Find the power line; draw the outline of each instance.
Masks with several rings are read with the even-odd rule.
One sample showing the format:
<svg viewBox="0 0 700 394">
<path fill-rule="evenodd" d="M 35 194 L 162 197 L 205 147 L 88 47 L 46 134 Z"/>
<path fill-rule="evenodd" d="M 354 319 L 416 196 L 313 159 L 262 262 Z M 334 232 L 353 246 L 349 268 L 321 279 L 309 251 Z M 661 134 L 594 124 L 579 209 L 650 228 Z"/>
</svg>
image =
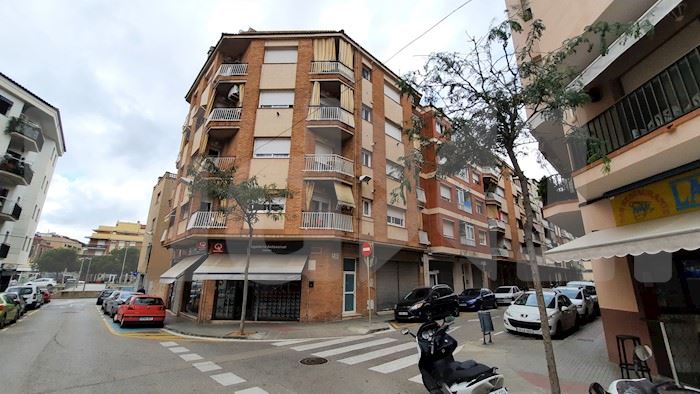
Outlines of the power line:
<svg viewBox="0 0 700 394">
<path fill-rule="evenodd" d="M 474 0 L 467 0 L 438 21 L 418 36 L 413 39 L 384 61 L 387 63 L 396 56 L 408 47 L 428 33 L 453 14 Z"/>
</svg>

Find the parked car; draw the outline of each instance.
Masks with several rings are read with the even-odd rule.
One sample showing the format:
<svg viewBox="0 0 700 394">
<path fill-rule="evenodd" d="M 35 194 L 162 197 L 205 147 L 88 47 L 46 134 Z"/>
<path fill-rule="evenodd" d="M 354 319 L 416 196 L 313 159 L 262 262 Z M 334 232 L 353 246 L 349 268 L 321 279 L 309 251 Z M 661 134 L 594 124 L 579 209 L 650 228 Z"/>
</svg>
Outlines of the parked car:
<svg viewBox="0 0 700 394">
<path fill-rule="evenodd" d="M 7 297 L 8 296 L 13 299 L 13 300 L 20 308 L 20 316 L 21 316 L 25 313 L 27 309 L 27 305 L 23 297 L 16 293 L 10 292 L 9 293 L 5 293 Z"/>
<path fill-rule="evenodd" d="M 55 286 L 57 285 L 56 281 L 52 278 L 38 278 L 34 280 L 26 283 L 23 285 L 34 285 L 40 288 L 41 289 L 45 288 L 49 290 L 50 291 L 52 291 Z"/>
<path fill-rule="evenodd" d="M 590 281 L 571 281 L 567 283 L 566 287 L 581 287 L 585 288 L 587 292 L 593 301 L 594 305 L 594 315 L 599 315 L 600 312 L 597 293 L 595 283 Z"/>
<path fill-rule="evenodd" d="M 51 300 L 51 292 L 47 289 L 40 289 L 40 290 L 42 293 L 43 298 L 42 300 L 44 304 L 49 303 Z"/>
<path fill-rule="evenodd" d="M 486 288 L 479 289 L 475 288 L 468 289 L 465 289 L 458 297 L 459 307 L 462 309 L 479 311 L 477 310 L 497 308 L 497 301 L 493 292 Z"/>
<path fill-rule="evenodd" d="M 8 296 L 4 293 L 0 293 L 0 328 L 4 327 L 8 324 L 16 322 L 19 318 L 20 314 L 20 306 L 16 304 L 12 298 Z"/>
<path fill-rule="evenodd" d="M 118 295 L 114 298 L 110 297 L 104 305 L 105 313 L 111 317 L 114 317 L 117 312 L 118 307 L 126 303 L 126 302 L 132 295 L 141 294 L 129 291 L 120 291 Z"/>
<path fill-rule="evenodd" d="M 508 307 L 504 315 L 504 325 L 507 331 L 512 333 L 515 332 L 538 335 L 542 334 L 541 326 L 536 296 L 534 290 L 523 294 Z M 551 336 L 561 336 L 566 332 L 576 328 L 577 326 L 577 312 L 575 306 L 567 296 L 553 291 L 545 291 L 544 296 Z"/>
<path fill-rule="evenodd" d="M 566 295 L 576 307 L 578 315 L 579 322 L 586 322 L 594 316 L 594 304 L 593 300 L 585 288 L 571 287 L 559 287 L 555 289 L 558 293 Z"/>
<path fill-rule="evenodd" d="M 117 291 L 113 289 L 104 289 L 98 296 L 96 301 L 96 305 L 103 305 L 104 300 L 113 294 L 113 293 Z"/>
<path fill-rule="evenodd" d="M 509 304 L 523 294 L 523 291 L 516 286 L 500 286 L 494 290 L 495 298 L 496 296 L 496 301 L 500 304 Z"/>
<path fill-rule="evenodd" d="M 33 285 L 23 285 L 21 286 L 16 286 L 7 288 L 5 292 L 12 292 L 17 294 L 23 297 L 27 305 L 28 306 L 34 309 L 39 308 L 43 303 L 43 296 L 37 286 Z"/>
<path fill-rule="evenodd" d="M 154 324 L 159 327 L 163 327 L 166 313 L 164 303 L 161 297 L 150 295 L 142 295 L 132 295 L 125 304 L 119 305 L 116 315 L 114 317 L 114 321 L 120 323 L 120 326 L 123 327 L 131 323 L 141 323 Z"/>
<path fill-rule="evenodd" d="M 121 291 L 113 291 L 110 295 L 106 297 L 101 305 L 101 308 L 104 314 L 107 314 L 106 308 L 109 301 L 114 299 L 119 296 L 120 292 Z"/>
<path fill-rule="evenodd" d="M 437 285 L 432 287 L 423 287 L 417 288 L 408 293 L 394 308 L 394 313 L 396 321 L 405 320 L 419 320 L 428 321 L 443 318 L 450 315 L 459 316 L 459 305 L 457 297 L 449 286 L 445 285 Z"/>
</svg>

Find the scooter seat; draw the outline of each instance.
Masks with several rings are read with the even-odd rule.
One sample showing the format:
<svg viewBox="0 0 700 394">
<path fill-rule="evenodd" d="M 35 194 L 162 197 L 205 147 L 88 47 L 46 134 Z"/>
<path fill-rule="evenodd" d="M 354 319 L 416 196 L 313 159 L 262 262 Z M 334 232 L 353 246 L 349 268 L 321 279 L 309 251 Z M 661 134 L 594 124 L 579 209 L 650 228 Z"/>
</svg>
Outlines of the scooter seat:
<svg viewBox="0 0 700 394">
<path fill-rule="evenodd" d="M 471 359 L 463 362 L 457 362 L 457 361 L 450 363 L 451 371 L 445 379 L 449 385 L 459 382 L 472 380 L 482 375 L 492 372 L 492 368 L 485 365 L 477 363 Z"/>
</svg>

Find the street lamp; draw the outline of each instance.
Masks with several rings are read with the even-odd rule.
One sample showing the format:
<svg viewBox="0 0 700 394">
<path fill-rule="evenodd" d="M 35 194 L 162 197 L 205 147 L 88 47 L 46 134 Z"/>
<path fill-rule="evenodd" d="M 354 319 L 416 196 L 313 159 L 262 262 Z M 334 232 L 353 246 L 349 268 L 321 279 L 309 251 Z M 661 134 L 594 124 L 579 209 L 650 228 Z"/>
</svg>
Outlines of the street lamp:
<svg viewBox="0 0 700 394">
<path fill-rule="evenodd" d="M 121 283 L 124 283 L 123 277 L 123 273 L 124 273 L 126 259 L 128 251 L 128 245 L 125 249 L 122 266 L 121 268 L 120 279 Z"/>
<path fill-rule="evenodd" d="M 89 261 L 86 273 L 86 276 L 83 285 L 83 292 L 85 291 L 86 285 L 88 278 L 91 266 L 92 258 L 88 258 Z"/>
</svg>

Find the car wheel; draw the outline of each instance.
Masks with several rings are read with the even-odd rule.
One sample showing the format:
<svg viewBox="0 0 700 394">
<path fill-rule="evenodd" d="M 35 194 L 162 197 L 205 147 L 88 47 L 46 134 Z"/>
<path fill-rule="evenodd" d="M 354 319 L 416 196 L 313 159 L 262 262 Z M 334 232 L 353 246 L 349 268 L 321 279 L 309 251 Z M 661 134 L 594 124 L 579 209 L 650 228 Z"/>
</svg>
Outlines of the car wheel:
<svg viewBox="0 0 700 394">
<path fill-rule="evenodd" d="M 456 306 L 454 309 L 453 313 L 451 314 L 455 317 L 459 317 L 460 313 L 460 309 L 459 306 Z"/>
<path fill-rule="evenodd" d="M 557 339 L 561 339 L 563 336 L 563 330 L 561 322 L 561 320 L 559 320 L 556 325 L 555 327 L 555 331 L 551 337 Z"/>
<path fill-rule="evenodd" d="M 0 329 L 4 328 L 6 323 L 5 322 L 5 317 L 3 317 L 0 321 Z"/>
<path fill-rule="evenodd" d="M 423 320 L 425 320 L 427 322 L 433 321 L 433 317 L 432 312 L 428 311 L 425 311 L 423 314 Z"/>
</svg>

